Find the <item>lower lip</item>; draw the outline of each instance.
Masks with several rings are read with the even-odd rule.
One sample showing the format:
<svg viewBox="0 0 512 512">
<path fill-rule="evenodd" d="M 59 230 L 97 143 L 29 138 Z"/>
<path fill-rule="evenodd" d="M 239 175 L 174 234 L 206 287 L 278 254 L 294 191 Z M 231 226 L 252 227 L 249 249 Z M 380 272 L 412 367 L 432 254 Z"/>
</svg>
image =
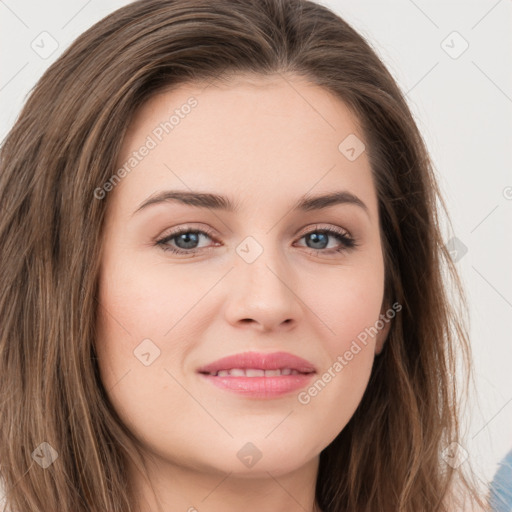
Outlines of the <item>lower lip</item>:
<svg viewBox="0 0 512 512">
<path fill-rule="evenodd" d="M 200 374 L 206 379 L 218 387 L 230 391 L 252 398 L 267 398 L 267 399 L 279 397 L 300 389 L 306 386 L 315 374 L 310 372 L 309 374 L 300 374 L 283 376 L 267 377 L 230 377 L 232 376 L 221 377 L 210 375 Z"/>
</svg>

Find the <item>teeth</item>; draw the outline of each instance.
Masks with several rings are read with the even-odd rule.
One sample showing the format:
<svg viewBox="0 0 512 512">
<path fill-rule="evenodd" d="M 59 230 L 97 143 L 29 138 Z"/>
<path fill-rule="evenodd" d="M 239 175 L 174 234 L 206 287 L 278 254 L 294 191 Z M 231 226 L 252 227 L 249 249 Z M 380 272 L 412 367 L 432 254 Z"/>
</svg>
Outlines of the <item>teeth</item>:
<svg viewBox="0 0 512 512">
<path fill-rule="evenodd" d="M 260 377 L 265 376 L 265 370 L 257 369 L 246 369 L 245 372 L 246 376 L 249 377 Z"/>
<path fill-rule="evenodd" d="M 241 369 L 234 369 L 226 371 L 227 374 L 233 376 L 245 376 L 246 374 L 245 370 Z"/>
<path fill-rule="evenodd" d="M 240 369 L 236 368 L 228 370 L 223 370 L 216 372 L 210 373 L 210 375 L 222 377 L 232 376 L 233 377 L 272 377 L 284 375 L 284 376 L 291 375 L 296 375 L 300 373 L 296 370 L 288 368 L 278 369 L 273 370 L 251 369 Z"/>
</svg>

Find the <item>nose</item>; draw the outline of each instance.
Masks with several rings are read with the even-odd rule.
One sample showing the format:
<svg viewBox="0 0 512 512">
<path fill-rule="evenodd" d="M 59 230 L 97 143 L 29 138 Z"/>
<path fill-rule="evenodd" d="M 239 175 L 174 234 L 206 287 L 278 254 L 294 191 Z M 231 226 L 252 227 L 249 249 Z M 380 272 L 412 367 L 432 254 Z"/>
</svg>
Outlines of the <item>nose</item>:
<svg viewBox="0 0 512 512">
<path fill-rule="evenodd" d="M 234 326 L 251 328 L 263 332 L 279 329 L 291 330 L 298 322 L 299 318 L 303 315 L 302 302 L 299 297 L 298 280 L 291 267 L 286 264 L 285 257 L 280 251 L 265 248 L 259 257 L 250 262 L 237 254 L 235 258 L 235 268 L 231 271 L 226 285 L 228 298 L 226 302 L 225 313 L 227 321 Z"/>
</svg>

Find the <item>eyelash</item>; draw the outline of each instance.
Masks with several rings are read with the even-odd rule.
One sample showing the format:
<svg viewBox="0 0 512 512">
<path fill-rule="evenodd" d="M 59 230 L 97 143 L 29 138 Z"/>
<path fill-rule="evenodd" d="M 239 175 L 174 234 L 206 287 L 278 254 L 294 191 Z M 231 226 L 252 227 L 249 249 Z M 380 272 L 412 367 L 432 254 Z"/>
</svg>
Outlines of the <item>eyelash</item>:
<svg viewBox="0 0 512 512">
<path fill-rule="evenodd" d="M 334 228 L 316 228 L 302 235 L 299 240 L 313 233 L 320 233 L 332 236 L 340 241 L 342 245 L 339 248 L 327 250 L 321 249 L 306 248 L 314 254 L 324 253 L 331 254 L 340 253 L 354 248 L 358 246 L 357 242 L 343 230 Z M 155 245 L 158 245 L 163 251 L 175 254 L 188 255 L 195 255 L 200 251 L 206 248 L 199 248 L 186 250 L 169 246 L 167 243 L 181 235 L 186 233 L 203 234 L 216 241 L 212 232 L 208 229 L 202 230 L 187 228 L 183 228 L 168 235 L 161 239 L 156 241 Z"/>
</svg>

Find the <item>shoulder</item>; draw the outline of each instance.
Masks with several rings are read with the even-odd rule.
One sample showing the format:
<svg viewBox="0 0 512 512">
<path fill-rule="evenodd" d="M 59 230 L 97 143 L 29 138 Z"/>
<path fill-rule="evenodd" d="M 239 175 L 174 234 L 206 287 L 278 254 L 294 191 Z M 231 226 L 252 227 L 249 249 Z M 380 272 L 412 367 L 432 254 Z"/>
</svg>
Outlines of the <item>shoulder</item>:
<svg viewBox="0 0 512 512">
<path fill-rule="evenodd" d="M 498 465 L 498 468 L 490 485 L 490 498 L 492 511 L 500 512 L 503 510 L 512 511 L 512 449 Z"/>
</svg>

